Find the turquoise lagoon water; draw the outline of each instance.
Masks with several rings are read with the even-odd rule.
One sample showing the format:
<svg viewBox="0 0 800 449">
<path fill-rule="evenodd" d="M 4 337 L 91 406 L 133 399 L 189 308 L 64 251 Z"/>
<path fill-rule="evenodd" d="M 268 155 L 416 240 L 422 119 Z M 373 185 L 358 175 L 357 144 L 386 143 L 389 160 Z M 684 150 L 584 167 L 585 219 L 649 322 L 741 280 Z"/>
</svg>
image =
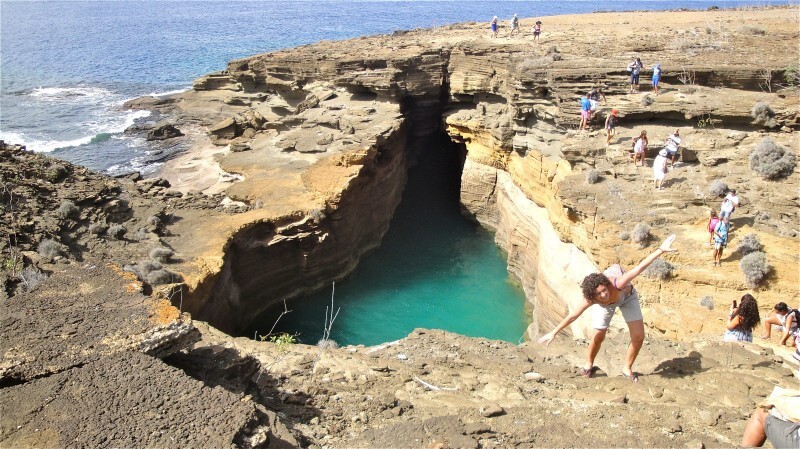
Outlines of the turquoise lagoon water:
<svg viewBox="0 0 800 449">
<path fill-rule="evenodd" d="M 410 169 L 408 182 L 402 200 L 379 249 L 363 258 L 359 266 L 349 278 L 335 285 L 334 307 L 340 311 L 331 329 L 331 338 L 340 344 L 376 344 L 403 338 L 416 327 L 442 329 L 465 335 L 498 339 L 516 343 L 520 341 L 528 323 L 521 289 L 512 283 L 506 270 L 505 254 L 494 244 L 492 234 L 460 216 L 458 205 L 460 165 L 452 147 L 434 143 L 427 145 L 418 165 Z M 315 344 L 322 337 L 327 306 L 330 311 L 332 287 L 316 294 L 287 304 L 291 312 L 281 318 L 274 332 L 298 333 L 300 342 Z M 247 335 L 266 334 L 274 324 L 278 312 L 264 313 L 251 327 Z"/>
</svg>

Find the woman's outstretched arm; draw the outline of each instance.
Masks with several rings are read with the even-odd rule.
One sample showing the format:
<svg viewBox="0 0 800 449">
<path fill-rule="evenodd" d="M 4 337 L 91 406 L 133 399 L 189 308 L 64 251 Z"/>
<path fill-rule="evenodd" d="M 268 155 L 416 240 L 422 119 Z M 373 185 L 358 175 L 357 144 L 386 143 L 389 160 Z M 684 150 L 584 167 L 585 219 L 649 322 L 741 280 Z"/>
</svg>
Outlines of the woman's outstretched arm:
<svg viewBox="0 0 800 449">
<path fill-rule="evenodd" d="M 592 305 L 587 299 L 578 308 L 566 317 L 562 321 L 555 329 L 541 337 L 537 342 L 548 345 L 560 331 L 573 322 L 587 309 Z"/>
<path fill-rule="evenodd" d="M 656 259 L 666 252 L 673 252 L 677 250 L 671 247 L 676 238 L 676 234 L 672 234 L 662 243 L 658 249 L 649 255 L 636 266 L 632 269 L 624 273 L 615 280 L 615 287 L 620 290 L 624 288 Z"/>
</svg>

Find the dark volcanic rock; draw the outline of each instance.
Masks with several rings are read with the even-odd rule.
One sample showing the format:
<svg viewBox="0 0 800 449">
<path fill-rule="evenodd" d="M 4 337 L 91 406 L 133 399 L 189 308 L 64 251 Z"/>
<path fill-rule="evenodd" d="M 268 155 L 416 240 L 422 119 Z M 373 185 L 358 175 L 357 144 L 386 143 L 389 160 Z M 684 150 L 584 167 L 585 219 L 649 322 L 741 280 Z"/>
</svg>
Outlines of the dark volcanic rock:
<svg viewBox="0 0 800 449">
<path fill-rule="evenodd" d="M 146 140 L 150 141 L 157 140 L 164 140 L 176 137 L 183 136 L 183 133 L 177 128 L 173 125 L 167 124 L 156 128 L 150 131 L 148 131 Z"/>
<path fill-rule="evenodd" d="M 179 369 L 168 366 L 160 360 L 138 352 L 123 352 L 111 357 L 102 358 L 72 370 L 4 389 L 0 402 L 3 412 L 0 421 L 0 444 L 4 447 L 174 447 L 249 447 L 260 438 L 244 441 L 243 434 L 261 434 L 260 440 L 266 440 L 267 432 L 261 423 L 265 421 L 252 402 L 242 401 L 240 396 L 219 387 L 208 387 L 204 383 L 184 375 Z"/>
</svg>

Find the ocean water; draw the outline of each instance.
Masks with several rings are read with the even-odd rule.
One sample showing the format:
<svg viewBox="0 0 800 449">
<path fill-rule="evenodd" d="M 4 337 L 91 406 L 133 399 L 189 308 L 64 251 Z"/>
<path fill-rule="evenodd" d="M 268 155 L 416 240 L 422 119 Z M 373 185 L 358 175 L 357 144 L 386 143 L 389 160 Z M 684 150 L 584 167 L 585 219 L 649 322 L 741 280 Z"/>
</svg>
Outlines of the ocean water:
<svg viewBox="0 0 800 449">
<path fill-rule="evenodd" d="M 0 139 L 111 174 L 139 171 L 148 174 L 159 170 L 163 148 L 150 147 L 143 139 L 123 133 L 131 124 L 158 120 L 147 112 L 122 110 L 123 101 L 145 95 L 163 95 L 188 89 L 195 77 L 223 69 L 231 59 L 303 44 L 469 21 L 489 21 L 494 14 L 507 21 L 515 12 L 522 17 L 618 10 L 730 7 L 786 4 L 787 0 L 729 1 L 701 0 L 576 1 L 366 0 L 139 1 L 125 0 L 87 1 L 0 1 Z M 353 343 L 374 344 L 402 337 L 415 327 L 442 328 L 468 335 L 519 341 L 527 323 L 522 292 L 508 280 L 504 255 L 494 246 L 491 234 L 462 219 L 458 212 L 458 171 L 443 176 L 446 167 L 455 166 L 442 145 L 439 151 L 428 151 L 435 158 L 411 170 L 408 189 L 380 249 L 364 259 L 352 277 L 336 286 L 335 307 L 341 310 L 332 328 L 332 338 L 342 344 Z M 320 336 L 331 291 L 312 296 L 279 322 L 280 330 L 299 333 L 301 340 L 314 344 Z M 255 323 L 249 334 L 268 332 L 275 320 L 267 314 Z"/>
</svg>

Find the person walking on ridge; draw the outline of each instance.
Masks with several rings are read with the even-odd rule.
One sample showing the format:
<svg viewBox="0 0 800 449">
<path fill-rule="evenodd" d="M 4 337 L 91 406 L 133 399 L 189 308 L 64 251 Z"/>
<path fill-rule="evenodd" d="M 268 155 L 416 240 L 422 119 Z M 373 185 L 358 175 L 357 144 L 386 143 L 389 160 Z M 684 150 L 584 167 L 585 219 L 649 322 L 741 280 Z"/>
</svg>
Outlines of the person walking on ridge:
<svg viewBox="0 0 800 449">
<path fill-rule="evenodd" d="M 580 99 L 581 109 L 581 119 L 579 127 L 579 131 L 584 129 L 588 129 L 588 123 L 591 116 L 591 102 L 589 98 L 589 94 L 587 94 Z"/>
<path fill-rule="evenodd" d="M 655 95 L 659 95 L 659 84 L 662 72 L 661 66 L 657 63 L 653 68 L 652 81 L 653 90 Z"/>
<path fill-rule="evenodd" d="M 536 43 L 540 43 L 541 26 L 542 22 L 537 20 L 534 25 L 532 29 L 533 33 L 533 42 Z"/>
<path fill-rule="evenodd" d="M 511 20 L 510 26 L 511 30 L 510 31 L 509 37 L 510 39 L 513 35 L 515 31 L 519 33 L 519 21 L 516 12 Z"/>
<path fill-rule="evenodd" d="M 582 376 L 592 378 L 596 369 L 594 362 L 604 340 L 611 320 L 617 308 L 620 308 L 627 323 L 630 335 L 630 341 L 622 374 L 626 379 L 636 382 L 638 378 L 632 368 L 644 341 L 645 332 L 638 294 L 631 282 L 654 261 L 664 253 L 677 251 L 672 246 L 676 238 L 674 234 L 665 239 L 657 250 L 649 255 L 631 270 L 626 272 L 616 263 L 602 273 L 594 273 L 585 277 L 581 285 L 584 301 L 551 331 L 539 339 L 538 343 L 549 344 L 559 332 L 577 319 L 588 309 L 592 309 L 592 326 L 596 331 L 589 345 L 586 363 L 581 371 Z"/>
<path fill-rule="evenodd" d="M 639 79 L 641 71 L 643 67 L 643 63 L 641 62 L 640 58 L 636 57 L 628 66 L 628 71 L 630 74 L 630 88 L 629 93 L 637 93 L 639 90 Z"/>
<path fill-rule="evenodd" d="M 493 38 L 497 38 L 498 34 L 498 17 L 494 16 L 491 22 L 492 39 Z"/>
</svg>

